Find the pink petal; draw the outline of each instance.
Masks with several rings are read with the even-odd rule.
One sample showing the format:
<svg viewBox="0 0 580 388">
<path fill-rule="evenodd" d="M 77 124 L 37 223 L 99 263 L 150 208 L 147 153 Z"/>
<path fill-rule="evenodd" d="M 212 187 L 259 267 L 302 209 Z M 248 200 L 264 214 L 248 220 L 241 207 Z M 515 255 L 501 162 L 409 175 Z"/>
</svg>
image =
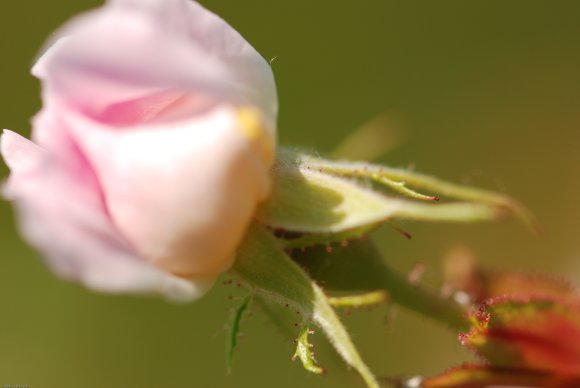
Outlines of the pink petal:
<svg viewBox="0 0 580 388">
<path fill-rule="evenodd" d="M 92 289 L 105 292 L 160 293 L 171 299 L 190 300 L 201 296 L 213 283 L 213 277 L 197 279 L 193 282 L 167 274 L 137 256 L 131 246 L 120 237 L 101 208 L 101 203 L 97 193 L 77 174 L 70 171 L 53 159 L 40 147 L 11 131 L 5 131 L 1 138 L 1 153 L 12 171 L 3 194 L 15 203 L 20 222 L 21 231 L 28 241 L 42 253 L 51 269 L 61 277 L 79 282 Z"/>
<path fill-rule="evenodd" d="M 262 111 L 267 128 L 274 134 L 277 109 L 277 99 L 272 71 L 264 59 L 234 30 L 220 18 L 193 1 L 185 0 L 112 0 L 104 7 L 74 20 L 58 33 L 59 38 L 40 59 L 32 71 L 45 82 L 45 97 L 61 99 L 92 118 L 110 123 L 106 112 L 114 105 L 125 104 L 144 99 L 149 101 L 144 118 L 159 108 L 163 110 L 167 100 L 163 98 L 157 102 L 150 99 L 151 95 L 186 95 L 192 112 L 199 110 L 199 104 L 230 102 L 236 105 L 248 105 L 257 107 Z M 137 104 L 133 113 L 136 118 L 142 110 L 142 104 Z"/>
<path fill-rule="evenodd" d="M 233 253 L 240 242 L 251 219 L 257 203 L 265 198 L 269 191 L 269 169 L 273 160 L 264 157 L 242 133 L 235 108 L 225 106 L 214 109 L 186 122 L 151 124 L 142 127 L 136 126 L 123 132 L 72 113 L 67 114 L 67 124 L 76 141 L 96 171 L 112 220 L 142 256 L 171 272 L 182 275 L 216 274 L 227 270 L 233 262 Z"/>
</svg>

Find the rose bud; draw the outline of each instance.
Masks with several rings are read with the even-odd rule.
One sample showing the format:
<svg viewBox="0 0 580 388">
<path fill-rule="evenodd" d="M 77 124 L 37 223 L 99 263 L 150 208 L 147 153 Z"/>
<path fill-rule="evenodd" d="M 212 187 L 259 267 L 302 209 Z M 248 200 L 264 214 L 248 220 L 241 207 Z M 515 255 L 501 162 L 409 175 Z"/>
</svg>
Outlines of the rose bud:
<svg viewBox="0 0 580 388">
<path fill-rule="evenodd" d="M 221 19 L 198 4 L 188 0 L 110 0 L 105 6 L 74 19 L 57 33 L 33 68 L 33 74 L 42 81 L 43 107 L 33 122 L 32 142 L 7 130 L 1 138 L 2 155 L 12 171 L 4 190 L 5 197 L 14 202 L 23 236 L 39 250 L 51 269 L 61 277 L 81 283 L 94 290 L 114 292 L 156 292 L 173 299 L 192 300 L 203 294 L 219 274 L 229 269 L 258 203 L 268 196 L 270 189 L 270 168 L 274 159 L 277 101 L 273 74 L 267 62 L 235 31 Z"/>
<path fill-rule="evenodd" d="M 461 342 L 473 350 L 494 366 L 512 368 L 522 368 L 552 374 L 559 376 L 580 378 L 580 305 L 571 303 L 564 299 L 551 298 L 541 299 L 518 297 L 499 297 L 488 301 L 470 315 L 473 325 L 469 333 L 460 335 Z"/>
<path fill-rule="evenodd" d="M 423 388 L 479 388 L 502 387 L 521 388 L 542 387 L 565 388 L 580 386 L 580 378 L 567 376 L 559 376 L 543 372 L 525 369 L 496 367 L 489 365 L 471 365 L 467 364 L 449 370 L 440 375 L 423 380 L 420 385 Z"/>
<path fill-rule="evenodd" d="M 481 264 L 470 250 L 461 246 L 456 246 L 448 253 L 443 262 L 443 271 L 445 279 L 444 296 L 454 292 L 459 292 L 469 297 L 469 301 L 473 303 L 481 303 L 490 298 L 505 296 L 531 298 L 555 298 L 559 300 L 568 300 L 573 303 L 580 301 L 578 289 L 569 282 L 557 276 L 539 272 L 527 272 L 504 270 L 489 268 Z"/>
</svg>

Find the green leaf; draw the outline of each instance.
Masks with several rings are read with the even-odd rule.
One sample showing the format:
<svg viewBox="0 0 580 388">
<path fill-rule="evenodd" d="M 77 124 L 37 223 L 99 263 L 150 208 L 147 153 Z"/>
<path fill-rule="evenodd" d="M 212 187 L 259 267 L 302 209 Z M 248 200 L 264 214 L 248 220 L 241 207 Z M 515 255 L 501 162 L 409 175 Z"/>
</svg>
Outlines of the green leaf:
<svg viewBox="0 0 580 388">
<path fill-rule="evenodd" d="M 238 252 L 237 259 L 232 270 L 232 274 L 259 296 L 283 305 L 287 305 L 299 311 L 304 321 L 310 321 L 319 326 L 332 344 L 348 365 L 354 368 L 361 376 L 369 387 L 378 388 L 379 385 L 372 373 L 363 361 L 344 327 L 322 291 L 306 274 L 306 273 L 283 252 L 281 243 L 274 235 L 264 228 L 258 225 L 253 225 Z"/>
<path fill-rule="evenodd" d="M 231 321 L 229 329 L 229 333 L 227 337 L 226 348 L 226 362 L 228 373 L 231 373 L 231 371 L 233 360 L 234 352 L 237 346 L 239 332 L 240 330 L 240 324 L 244 314 L 247 310 L 253 297 L 253 293 L 249 293 L 242 301 L 234 310 L 231 317 Z"/>
<path fill-rule="evenodd" d="M 274 186 L 272 196 L 258 208 L 257 219 L 262 223 L 274 228 L 295 232 L 323 234 L 342 233 L 372 227 L 388 220 L 397 218 L 429 221 L 452 222 L 472 222 L 494 220 L 502 216 L 508 208 L 515 211 L 515 204 L 504 197 L 459 186 L 442 183 L 433 179 L 400 173 L 396 177 L 401 180 L 395 180 L 384 174 L 385 168 L 370 165 L 348 164 L 328 161 L 286 150 L 281 150 L 274 172 Z M 434 197 L 420 194 L 404 185 L 404 181 L 429 189 L 440 189 L 445 193 L 466 201 L 436 204 L 435 201 L 423 202 Z M 384 184 L 413 199 L 405 199 L 388 196 L 375 190 L 369 181 L 365 182 L 354 178 L 363 178 Z M 416 177 L 405 181 L 405 177 Z"/>
</svg>

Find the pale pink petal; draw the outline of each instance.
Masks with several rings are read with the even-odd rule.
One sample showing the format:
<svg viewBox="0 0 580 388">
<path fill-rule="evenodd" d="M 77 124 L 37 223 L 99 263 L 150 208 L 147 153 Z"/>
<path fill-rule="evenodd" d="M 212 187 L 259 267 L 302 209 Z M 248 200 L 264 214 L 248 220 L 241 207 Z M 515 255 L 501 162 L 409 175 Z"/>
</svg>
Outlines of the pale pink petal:
<svg viewBox="0 0 580 388">
<path fill-rule="evenodd" d="M 120 237 L 101 208 L 98 193 L 92 190 L 90 185 L 85 185 L 80 175 L 68 171 L 41 148 L 11 131 L 5 131 L 1 138 L 1 152 L 12 172 L 4 189 L 4 195 L 15 203 L 19 217 L 21 230 L 26 239 L 42 253 L 51 269 L 61 277 L 79 282 L 92 289 L 106 292 L 159 293 L 176 300 L 192 300 L 202 295 L 213 283 L 213 277 L 197 279 L 193 282 L 163 272 L 136 255 L 131 246 Z"/>
<path fill-rule="evenodd" d="M 74 20 L 58 34 L 56 40 L 34 67 L 34 73 L 44 81 L 45 97 L 62 99 L 94 119 L 108 122 L 111 106 L 124 105 L 121 111 L 125 116 L 134 106 L 134 111 L 129 114 L 135 120 L 142 112 L 146 119 L 167 108 L 176 99 L 183 99 L 179 105 L 195 113 L 200 105 L 217 104 L 225 101 L 238 105 L 258 107 L 262 112 L 266 126 L 274 136 L 277 110 L 277 99 L 272 71 L 267 63 L 241 36 L 219 17 L 190 0 L 110 0 L 106 6 Z"/>
<path fill-rule="evenodd" d="M 259 151 L 244 135 L 240 125 L 236 109 L 224 105 L 184 122 L 134 127 L 130 130 L 120 131 L 71 113 L 66 116 L 71 133 L 94 168 L 102 187 L 110 216 L 118 228 L 141 254 L 157 265 L 177 274 L 185 276 L 195 274 L 215 274 L 226 271 L 232 264 L 235 249 L 240 242 L 251 219 L 257 203 L 265 198 L 270 188 L 269 169 L 273 160 Z"/>
<path fill-rule="evenodd" d="M 106 6 L 75 19 L 57 34 L 32 71 L 43 81 L 43 109 L 34 120 L 33 141 L 37 146 L 10 132 L 2 137 L 2 151 L 12 171 L 4 194 L 16 203 L 24 236 L 42 252 L 50 266 L 60 275 L 95 289 L 119 292 L 160 292 L 174 298 L 191 299 L 203 294 L 218 274 L 229 268 L 257 205 L 269 193 L 276 125 L 277 101 L 272 71 L 263 58 L 236 32 L 220 18 L 191 0 L 109 0 Z"/>
</svg>

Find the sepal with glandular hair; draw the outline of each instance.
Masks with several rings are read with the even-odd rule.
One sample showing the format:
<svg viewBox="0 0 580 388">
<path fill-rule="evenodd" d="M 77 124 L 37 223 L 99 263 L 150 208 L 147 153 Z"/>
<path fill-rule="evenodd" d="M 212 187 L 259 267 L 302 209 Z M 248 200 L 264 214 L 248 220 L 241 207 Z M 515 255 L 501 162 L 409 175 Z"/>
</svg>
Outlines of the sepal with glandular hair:
<svg viewBox="0 0 580 388">
<path fill-rule="evenodd" d="M 307 326 L 312 323 L 320 327 L 331 343 L 347 364 L 356 370 L 364 380 L 368 387 L 378 388 L 379 384 L 360 356 L 347 331 L 330 305 L 326 296 L 322 291 L 308 276 L 305 272 L 284 253 L 282 244 L 270 231 L 259 225 L 253 225 L 239 250 L 236 262 L 231 272 L 244 285 L 259 297 L 269 301 L 273 301 L 296 310 L 303 321 L 303 326 Z M 312 371 L 316 370 L 306 357 L 303 362 L 307 368 Z M 298 342 L 304 344 L 303 338 L 297 333 Z"/>
<path fill-rule="evenodd" d="M 274 191 L 268 200 L 258 209 L 257 218 L 264 224 L 289 231 L 315 233 L 339 233 L 352 230 L 356 236 L 358 229 L 380 224 L 392 219 L 408 219 L 445 222 L 473 222 L 495 220 L 508 213 L 513 213 L 534 229 L 538 229 L 536 221 L 528 211 L 513 199 L 499 194 L 449 183 L 424 175 L 409 171 L 364 163 L 340 162 L 327 160 L 289 149 L 280 149 L 274 171 Z M 439 201 L 441 195 L 455 201 Z M 384 188 L 399 196 L 387 195 Z M 427 190 L 429 194 L 420 193 L 416 190 Z M 401 199 L 401 194 L 409 199 Z"/>
</svg>

